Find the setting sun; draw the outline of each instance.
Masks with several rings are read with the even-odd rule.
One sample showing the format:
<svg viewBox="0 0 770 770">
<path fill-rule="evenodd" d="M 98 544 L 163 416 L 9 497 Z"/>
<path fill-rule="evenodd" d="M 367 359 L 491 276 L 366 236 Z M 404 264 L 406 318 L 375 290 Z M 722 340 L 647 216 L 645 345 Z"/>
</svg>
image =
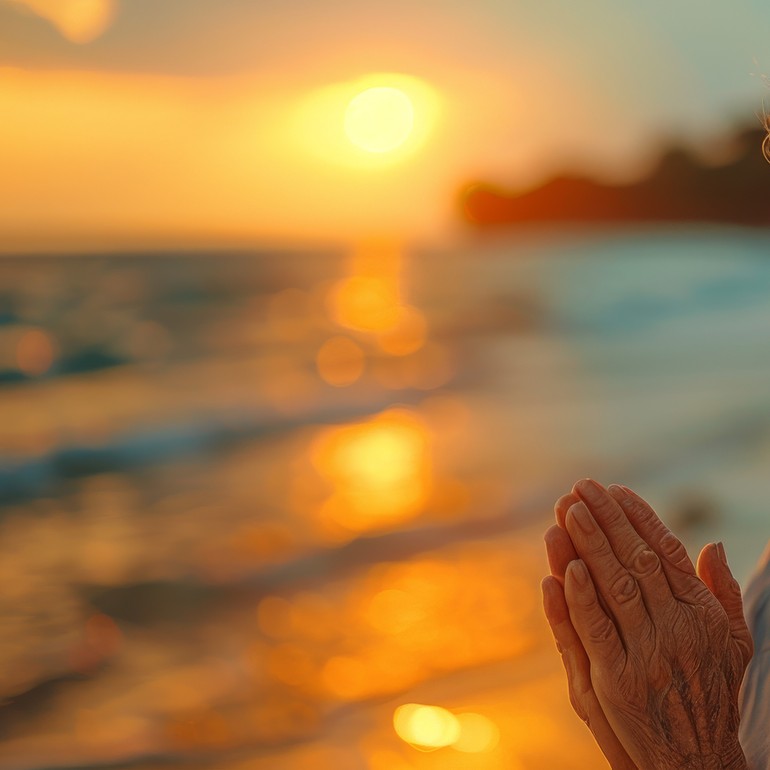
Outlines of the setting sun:
<svg viewBox="0 0 770 770">
<path fill-rule="evenodd" d="M 359 173 L 395 169 L 406 161 L 433 162 L 440 147 L 435 141 L 441 120 L 443 100 L 438 90 L 426 81 L 416 77 L 396 72 L 367 73 L 354 79 L 337 81 L 308 91 L 298 99 L 292 112 L 290 133 L 296 149 L 303 158 L 314 161 L 321 173 L 336 166 L 354 171 L 355 176 L 341 176 L 335 173 L 334 184 L 338 190 L 345 180 L 356 180 L 353 194 L 358 199 L 362 191 Z M 436 172 L 428 175 L 428 179 L 438 178 Z M 357 206 L 347 207 L 348 214 Z"/>
<path fill-rule="evenodd" d="M 385 153 L 400 147 L 409 137 L 412 132 L 414 124 L 414 109 L 411 101 L 407 95 L 399 89 L 391 87 L 371 87 L 359 93 L 349 102 L 345 115 L 345 131 L 347 136 L 354 145 L 368 152 L 375 153 Z"/>
</svg>

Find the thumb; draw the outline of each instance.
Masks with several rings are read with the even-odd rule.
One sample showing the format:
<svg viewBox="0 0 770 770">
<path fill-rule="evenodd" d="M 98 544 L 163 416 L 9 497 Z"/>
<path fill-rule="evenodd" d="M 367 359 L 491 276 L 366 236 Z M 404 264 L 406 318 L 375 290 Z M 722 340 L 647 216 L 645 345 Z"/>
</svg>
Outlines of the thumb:
<svg viewBox="0 0 770 770">
<path fill-rule="evenodd" d="M 723 543 L 707 544 L 701 551 L 697 564 L 697 573 L 720 603 L 728 617 L 731 636 L 741 652 L 744 666 L 747 666 L 753 655 L 753 641 L 745 619 L 740 586 L 733 576 L 728 565 Z"/>
</svg>

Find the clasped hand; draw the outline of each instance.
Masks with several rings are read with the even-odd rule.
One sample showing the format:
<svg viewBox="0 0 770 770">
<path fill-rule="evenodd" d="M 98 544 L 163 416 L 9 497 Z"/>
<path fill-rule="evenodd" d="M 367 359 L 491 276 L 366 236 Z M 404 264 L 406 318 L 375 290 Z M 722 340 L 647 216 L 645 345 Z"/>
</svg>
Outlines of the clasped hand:
<svg viewBox="0 0 770 770">
<path fill-rule="evenodd" d="M 699 555 L 697 571 L 682 544 L 645 501 L 627 488 L 613 485 L 608 488 L 585 478 L 555 504 L 557 523 L 546 532 L 545 541 L 552 574 L 542 581 L 544 608 L 565 667 L 572 707 L 587 724 L 614 770 L 655 770 L 691 768 L 748 768 L 738 740 L 738 691 L 754 649 L 744 617 L 740 589 L 730 572 L 721 543 L 707 545 Z"/>
</svg>

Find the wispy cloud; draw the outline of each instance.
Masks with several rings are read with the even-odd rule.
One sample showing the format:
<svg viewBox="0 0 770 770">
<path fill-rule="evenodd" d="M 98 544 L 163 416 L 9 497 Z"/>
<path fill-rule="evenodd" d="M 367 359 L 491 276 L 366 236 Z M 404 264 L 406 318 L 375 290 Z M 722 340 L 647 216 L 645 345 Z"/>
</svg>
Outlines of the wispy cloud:
<svg viewBox="0 0 770 770">
<path fill-rule="evenodd" d="M 5 0 L 11 4 L 31 12 L 53 24 L 64 37 L 77 44 L 86 44 L 101 36 L 110 26 L 114 20 L 118 10 L 118 0 Z"/>
</svg>

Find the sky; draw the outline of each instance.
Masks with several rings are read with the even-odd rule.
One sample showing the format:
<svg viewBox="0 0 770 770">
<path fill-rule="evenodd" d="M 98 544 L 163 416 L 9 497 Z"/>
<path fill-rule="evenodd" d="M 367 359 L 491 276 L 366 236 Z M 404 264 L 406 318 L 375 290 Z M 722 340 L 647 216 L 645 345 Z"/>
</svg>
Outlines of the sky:
<svg viewBox="0 0 770 770">
<path fill-rule="evenodd" d="M 521 190 L 563 170 L 590 173 L 606 179 L 632 178 L 647 169 L 661 143 L 673 138 L 704 150 L 735 126 L 755 121 L 770 93 L 761 75 L 770 72 L 770 5 L 762 0 L 451 0 L 325 0 L 0 0 L 0 250 L 197 244 L 202 246 L 356 238 L 374 232 L 429 236 L 445 231 L 453 221 L 458 187 L 480 177 Z M 402 87 L 414 101 L 415 138 L 399 152 L 370 157 L 347 142 L 342 129 L 346 103 L 356 92 L 371 85 Z"/>
</svg>

